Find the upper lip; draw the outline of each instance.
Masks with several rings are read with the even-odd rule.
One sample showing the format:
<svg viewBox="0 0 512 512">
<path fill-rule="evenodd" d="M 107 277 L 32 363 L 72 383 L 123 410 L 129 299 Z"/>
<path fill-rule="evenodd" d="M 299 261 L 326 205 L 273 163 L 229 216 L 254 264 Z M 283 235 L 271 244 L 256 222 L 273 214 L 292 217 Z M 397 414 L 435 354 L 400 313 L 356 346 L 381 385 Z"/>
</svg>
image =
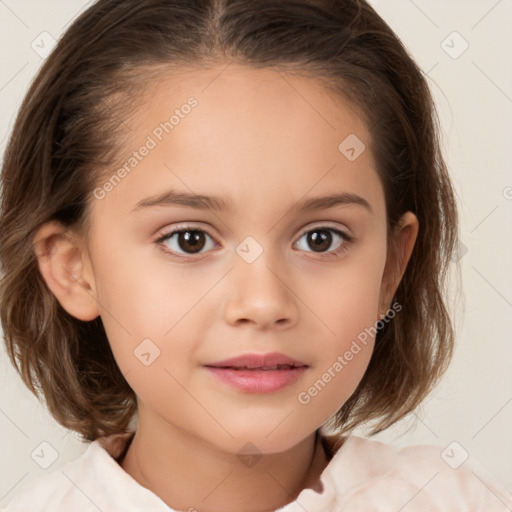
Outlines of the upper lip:
<svg viewBox="0 0 512 512">
<path fill-rule="evenodd" d="M 288 365 L 294 367 L 302 367 L 309 366 L 303 362 L 278 352 L 271 352 L 273 353 L 261 354 L 244 354 L 228 359 L 205 364 L 205 366 L 212 367 L 223 367 L 246 368 L 252 369 L 259 368 L 266 368 L 277 367 L 277 365 Z"/>
</svg>

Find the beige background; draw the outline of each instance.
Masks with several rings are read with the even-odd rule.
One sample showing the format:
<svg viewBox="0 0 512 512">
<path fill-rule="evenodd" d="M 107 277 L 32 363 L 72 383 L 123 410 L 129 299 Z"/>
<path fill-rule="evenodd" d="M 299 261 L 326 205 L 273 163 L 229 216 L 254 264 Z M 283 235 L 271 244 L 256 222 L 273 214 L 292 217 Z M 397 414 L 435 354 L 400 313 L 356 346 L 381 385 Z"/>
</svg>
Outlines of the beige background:
<svg viewBox="0 0 512 512">
<path fill-rule="evenodd" d="M 512 489 L 512 274 L 512 157 L 512 68 L 510 64 L 512 45 L 512 3 L 508 0 L 372 0 L 372 4 L 401 38 L 428 77 L 437 101 L 442 123 L 444 148 L 457 190 L 462 221 L 460 254 L 465 308 L 454 306 L 458 328 L 458 345 L 452 365 L 441 384 L 411 418 L 376 437 L 397 446 L 424 443 L 446 446 L 455 441 L 458 457 L 465 450 L 485 464 L 508 488 Z M 0 504 L 5 502 L 22 486 L 43 473 L 57 470 L 65 463 L 76 458 L 87 447 L 56 423 L 23 385 L 9 362 L 2 345 L 0 361 L 0 461 Z M 33 41 L 57 39 L 87 3 L 83 1 L 0 0 L 0 108 L 0 150 L 2 154 L 18 107 L 43 58 L 31 46 Z M 32 452 L 42 453 L 46 454 L 39 466 L 31 457 Z"/>
</svg>

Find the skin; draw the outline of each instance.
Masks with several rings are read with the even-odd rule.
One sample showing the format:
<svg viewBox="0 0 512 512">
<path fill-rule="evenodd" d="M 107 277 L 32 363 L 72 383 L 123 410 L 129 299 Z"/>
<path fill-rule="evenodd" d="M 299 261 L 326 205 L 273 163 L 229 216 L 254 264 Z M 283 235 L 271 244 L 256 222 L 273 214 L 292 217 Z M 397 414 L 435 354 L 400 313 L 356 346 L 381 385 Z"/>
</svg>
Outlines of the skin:
<svg viewBox="0 0 512 512">
<path fill-rule="evenodd" d="M 39 267 L 48 285 L 66 311 L 85 322 L 100 315 L 118 365 L 138 397 L 139 427 L 121 467 L 176 510 L 270 511 L 289 503 L 307 486 L 320 491 L 318 477 L 329 461 L 314 441 L 315 431 L 342 406 L 362 379 L 373 349 L 373 338 L 307 405 L 298 402 L 298 393 L 305 391 L 346 351 L 361 332 L 375 324 L 388 309 L 411 254 L 418 231 L 418 220 L 408 211 L 393 236 L 401 257 L 395 260 L 386 252 L 386 216 L 384 193 L 372 155 L 369 131 L 356 111 L 310 78 L 280 75 L 273 70 L 233 66 L 191 71 L 179 79 L 166 77 L 148 86 L 137 113 L 129 119 L 129 141 L 119 153 L 123 163 L 170 114 L 193 96 L 199 103 L 126 177 L 101 199 L 91 198 L 91 230 L 88 240 L 77 236 L 54 237 L 63 227 L 52 221 L 41 228 L 34 239 L 40 244 Z M 246 353 L 265 353 L 279 351 L 310 365 L 300 380 L 279 391 L 265 395 L 240 391 L 216 379 L 201 365 Z M 196 210 L 188 207 L 162 206 L 131 212 L 140 200 L 168 189 L 227 197 L 233 202 L 233 211 Z M 365 198 L 374 213 L 354 203 L 297 215 L 289 209 L 300 200 L 337 192 L 350 192 Z M 186 222 L 206 231 L 202 252 L 196 255 L 175 237 L 157 245 L 155 239 Z M 332 233 L 331 244 L 317 253 L 304 234 L 328 225 L 354 237 L 349 243 Z M 358 158 L 350 162 L 337 147 L 350 134 L 355 134 L 367 147 Z M 160 355 L 147 367 L 133 353 L 146 337 L 160 349 Z M 249 264 L 235 250 L 250 235 L 264 251 Z M 250 467 L 236 456 L 247 442 L 261 458 Z M 325 255 L 344 245 L 346 249 L 328 259 Z M 172 249 L 185 258 L 171 255 Z"/>
</svg>

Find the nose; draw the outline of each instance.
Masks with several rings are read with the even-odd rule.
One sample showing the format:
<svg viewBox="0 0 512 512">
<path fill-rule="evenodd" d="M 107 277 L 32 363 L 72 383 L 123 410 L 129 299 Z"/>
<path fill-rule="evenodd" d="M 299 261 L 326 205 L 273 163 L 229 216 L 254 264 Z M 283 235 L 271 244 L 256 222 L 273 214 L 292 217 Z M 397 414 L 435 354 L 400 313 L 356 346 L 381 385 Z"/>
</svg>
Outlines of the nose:
<svg viewBox="0 0 512 512">
<path fill-rule="evenodd" d="M 289 328 L 297 322 L 298 313 L 297 298 L 293 288 L 291 273 L 283 270 L 283 266 L 278 266 L 267 257 L 265 250 L 254 262 L 250 263 L 240 259 L 228 276 L 229 281 L 228 300 L 225 307 L 225 319 L 231 325 L 250 324 L 262 330 L 274 327 L 282 329 Z"/>
</svg>

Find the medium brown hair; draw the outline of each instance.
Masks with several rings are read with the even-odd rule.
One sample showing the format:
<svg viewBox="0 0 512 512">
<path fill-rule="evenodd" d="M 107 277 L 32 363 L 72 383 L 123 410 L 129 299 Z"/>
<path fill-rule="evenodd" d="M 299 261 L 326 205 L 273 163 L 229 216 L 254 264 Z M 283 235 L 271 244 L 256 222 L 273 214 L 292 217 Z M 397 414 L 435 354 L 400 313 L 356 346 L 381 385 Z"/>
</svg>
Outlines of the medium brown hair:
<svg viewBox="0 0 512 512">
<path fill-rule="evenodd" d="M 39 270 L 33 244 L 34 234 L 46 221 L 57 220 L 70 229 L 87 233 L 92 191 L 104 178 L 120 153 L 126 128 L 122 121 L 156 69 L 181 72 L 190 67 L 205 68 L 225 61 L 312 77 L 359 110 L 371 134 L 370 146 L 385 193 L 389 251 L 392 230 L 403 213 L 411 210 L 419 219 L 419 231 L 413 254 L 393 299 L 403 309 L 378 331 L 370 363 L 357 389 L 332 419 L 340 434 L 372 420 L 376 422 L 373 432 L 380 432 L 409 413 L 426 397 L 446 369 L 453 350 L 454 332 L 444 299 L 445 278 L 457 238 L 458 222 L 454 194 L 440 149 L 437 113 L 424 76 L 393 31 L 364 0 L 100 0 L 80 15 L 68 29 L 35 78 L 21 106 L 3 159 L 0 221 L 1 317 L 8 354 L 26 384 L 38 397 L 42 396 L 55 420 L 90 441 L 104 435 L 125 432 L 137 408 L 136 396 L 117 367 L 100 317 L 87 323 L 68 315 L 50 291 Z"/>
</svg>

